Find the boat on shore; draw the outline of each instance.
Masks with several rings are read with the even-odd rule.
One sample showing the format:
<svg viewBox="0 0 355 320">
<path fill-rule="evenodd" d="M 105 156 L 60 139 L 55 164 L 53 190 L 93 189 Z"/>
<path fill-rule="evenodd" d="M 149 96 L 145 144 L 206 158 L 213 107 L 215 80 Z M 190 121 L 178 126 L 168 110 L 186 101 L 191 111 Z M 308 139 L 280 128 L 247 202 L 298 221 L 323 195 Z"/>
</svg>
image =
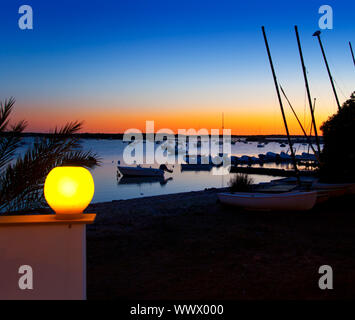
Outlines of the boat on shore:
<svg viewBox="0 0 355 320">
<path fill-rule="evenodd" d="M 246 192 L 226 193 L 219 193 L 217 196 L 221 203 L 240 207 L 248 210 L 277 211 L 306 211 L 313 208 L 317 201 L 317 191 L 305 192 L 297 192 L 289 192 L 274 194 L 276 193 L 250 193 Z"/>
<path fill-rule="evenodd" d="M 317 182 L 313 183 L 312 188 L 313 190 L 317 190 L 320 192 L 326 193 L 327 194 L 329 198 L 336 197 L 338 197 L 346 195 L 355 194 L 355 183 L 340 183 L 336 184 L 332 183 L 324 183 Z"/>
</svg>

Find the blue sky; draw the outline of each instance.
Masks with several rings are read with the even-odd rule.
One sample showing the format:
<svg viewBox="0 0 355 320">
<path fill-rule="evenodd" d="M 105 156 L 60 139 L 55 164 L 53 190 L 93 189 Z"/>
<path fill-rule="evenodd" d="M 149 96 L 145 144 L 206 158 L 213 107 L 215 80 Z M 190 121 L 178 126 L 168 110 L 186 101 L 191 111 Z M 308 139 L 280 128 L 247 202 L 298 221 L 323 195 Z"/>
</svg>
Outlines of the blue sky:
<svg viewBox="0 0 355 320">
<path fill-rule="evenodd" d="M 300 1 L 296 2 L 278 1 L 214 1 L 186 0 L 66 1 L 6 1 L 0 4 L 0 35 L 3 45 L 0 51 L 0 99 L 13 96 L 17 99 L 16 117 L 30 120 L 30 130 L 44 131 L 56 124 L 78 118 L 86 121 L 87 131 L 114 132 L 141 125 L 136 121 L 155 120 L 162 126 L 176 119 L 181 127 L 219 127 L 215 120 L 223 110 L 226 114 L 226 123 L 237 133 L 247 132 L 245 114 L 250 114 L 250 130 L 259 133 L 282 132 L 277 102 L 260 27 L 265 25 L 278 77 L 302 117 L 304 113 L 304 86 L 293 26 L 298 25 L 308 71 L 312 95 L 318 98 L 320 120 L 337 110 L 318 44 L 312 33 L 318 29 L 318 8 L 324 4 L 332 5 L 334 16 L 334 29 L 322 31 L 322 37 L 342 102 L 355 89 L 354 70 L 348 46 L 350 40 L 355 48 L 354 1 Z M 32 5 L 34 15 L 34 29 L 25 31 L 18 28 L 18 7 L 24 4 Z M 266 126 L 260 121 L 253 122 L 253 115 L 264 115 L 271 119 Z M 114 123 L 107 120 L 107 114 L 117 118 Z M 201 114 L 200 121 L 192 119 Z"/>
</svg>

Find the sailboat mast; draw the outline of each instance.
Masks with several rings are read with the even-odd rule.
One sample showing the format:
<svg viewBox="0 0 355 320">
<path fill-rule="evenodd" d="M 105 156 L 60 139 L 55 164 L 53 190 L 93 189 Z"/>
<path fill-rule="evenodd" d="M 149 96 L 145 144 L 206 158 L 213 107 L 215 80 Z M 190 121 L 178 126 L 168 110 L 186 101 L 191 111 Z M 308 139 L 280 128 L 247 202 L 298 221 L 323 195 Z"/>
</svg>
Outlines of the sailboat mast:
<svg viewBox="0 0 355 320">
<path fill-rule="evenodd" d="M 298 45 L 298 46 L 300 58 L 302 66 L 302 70 L 303 72 L 306 89 L 309 105 L 310 110 L 312 119 L 312 122 L 314 130 L 316 141 L 318 152 L 319 155 L 320 153 L 320 145 L 319 140 L 316 123 L 312 104 L 312 101 L 309 88 L 307 76 L 303 56 L 300 40 L 297 26 L 294 26 Z"/>
<path fill-rule="evenodd" d="M 222 112 L 222 133 L 224 129 L 224 112 Z"/>
<path fill-rule="evenodd" d="M 311 136 L 312 135 L 312 131 L 313 127 L 312 129 L 313 124 L 311 121 L 310 127 L 310 131 L 309 135 Z M 315 111 L 316 99 L 317 98 L 314 98 L 313 109 L 313 113 Z M 310 146 L 308 146 L 308 154 L 309 152 Z"/>
<path fill-rule="evenodd" d="M 314 153 L 317 159 L 319 163 L 319 157 L 317 153 L 313 147 L 312 143 L 309 136 L 307 134 L 297 115 L 297 114 L 294 109 L 284 91 L 281 85 L 279 85 L 282 93 L 283 94 L 291 109 L 297 121 L 300 126 L 301 129 L 309 144 L 309 145 Z"/>
<path fill-rule="evenodd" d="M 298 172 L 297 164 L 290 136 L 287 122 L 284 110 L 280 93 L 276 75 L 273 64 L 269 47 L 266 35 L 264 26 L 262 26 L 262 31 L 268 56 L 271 69 L 277 94 L 283 119 L 284 124 L 290 149 L 295 172 L 298 182 L 299 183 L 300 183 L 299 170 Z"/>
<path fill-rule="evenodd" d="M 313 126 L 313 122 L 311 122 L 310 131 L 310 136 L 312 134 Z M 313 113 L 315 110 L 316 98 L 314 98 L 313 109 Z"/>
<path fill-rule="evenodd" d="M 349 45 L 352 56 L 353 62 L 355 67 L 355 60 L 353 51 L 352 46 L 350 41 L 349 40 Z"/>
<path fill-rule="evenodd" d="M 340 105 L 336 90 L 334 84 L 333 80 L 329 67 L 324 50 L 320 37 L 320 33 L 322 33 L 318 30 L 312 35 L 315 36 L 318 38 L 318 41 L 321 49 L 324 60 L 327 70 L 328 74 L 335 97 L 338 108 L 340 111 Z"/>
</svg>

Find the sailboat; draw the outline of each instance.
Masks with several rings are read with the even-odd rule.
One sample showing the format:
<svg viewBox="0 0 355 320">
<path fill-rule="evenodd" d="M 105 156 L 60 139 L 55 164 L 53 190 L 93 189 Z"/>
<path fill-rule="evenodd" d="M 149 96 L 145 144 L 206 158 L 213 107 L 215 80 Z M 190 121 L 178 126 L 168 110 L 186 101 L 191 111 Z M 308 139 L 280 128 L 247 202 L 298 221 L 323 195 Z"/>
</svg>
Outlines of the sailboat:
<svg viewBox="0 0 355 320">
<path fill-rule="evenodd" d="M 223 136 L 224 124 L 224 114 L 222 111 L 222 134 Z M 222 145 L 223 145 L 223 139 L 222 137 L 222 141 L 220 137 L 219 136 L 217 143 L 215 144 Z"/>
<path fill-rule="evenodd" d="M 295 211 L 303 211 L 312 209 L 317 201 L 318 191 L 294 191 L 292 192 L 267 193 L 259 192 L 261 193 L 253 192 L 221 193 L 218 194 L 218 198 L 221 203 L 244 208 L 250 210 L 266 210 L 270 211 L 274 210 Z M 290 136 L 287 122 L 279 89 L 279 85 L 276 76 L 264 27 L 262 27 L 262 31 L 269 60 L 271 69 L 278 98 L 289 145 L 291 155 L 287 155 L 286 153 L 282 153 L 282 157 L 293 162 L 297 182 L 300 186 L 301 183 L 295 155 Z"/>
</svg>

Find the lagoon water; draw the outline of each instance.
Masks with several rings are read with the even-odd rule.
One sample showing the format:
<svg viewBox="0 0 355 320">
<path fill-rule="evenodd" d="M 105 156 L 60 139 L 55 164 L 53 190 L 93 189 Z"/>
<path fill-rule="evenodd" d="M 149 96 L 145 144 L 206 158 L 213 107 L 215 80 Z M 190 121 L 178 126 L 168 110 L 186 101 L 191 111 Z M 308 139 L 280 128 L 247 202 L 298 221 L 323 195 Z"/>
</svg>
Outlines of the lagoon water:
<svg viewBox="0 0 355 320">
<path fill-rule="evenodd" d="M 82 139 L 82 145 L 85 150 L 89 149 L 98 154 L 102 160 L 101 166 L 91 170 L 95 183 L 95 194 L 92 202 L 101 202 L 173 193 L 203 190 L 204 188 L 221 187 L 226 187 L 234 174 L 220 175 L 222 168 L 214 168 L 210 171 L 182 171 L 180 165 L 175 165 L 173 169 L 173 173 L 165 173 L 165 179 L 145 178 L 126 178 L 117 176 L 117 161 L 121 161 L 121 165 L 125 165 L 123 161 L 123 151 L 127 144 L 120 140 L 92 139 Z M 232 148 L 232 154 L 236 156 L 248 155 L 253 156 L 270 151 L 277 153 L 288 150 L 288 148 L 281 148 L 279 143 L 275 142 L 270 142 L 262 148 L 258 148 L 256 142 L 249 142 L 246 144 L 242 142 L 237 142 Z M 278 177 L 259 175 L 249 175 L 253 178 L 254 183 L 267 182 Z M 292 164 L 265 164 L 264 167 L 275 167 L 287 169 L 292 169 Z M 297 153 L 307 152 L 308 147 L 301 144 L 296 143 L 295 146 Z M 19 150 L 22 153 L 28 145 L 34 142 L 32 138 L 24 138 L 26 145 Z M 159 144 L 154 147 L 158 148 Z"/>
</svg>

